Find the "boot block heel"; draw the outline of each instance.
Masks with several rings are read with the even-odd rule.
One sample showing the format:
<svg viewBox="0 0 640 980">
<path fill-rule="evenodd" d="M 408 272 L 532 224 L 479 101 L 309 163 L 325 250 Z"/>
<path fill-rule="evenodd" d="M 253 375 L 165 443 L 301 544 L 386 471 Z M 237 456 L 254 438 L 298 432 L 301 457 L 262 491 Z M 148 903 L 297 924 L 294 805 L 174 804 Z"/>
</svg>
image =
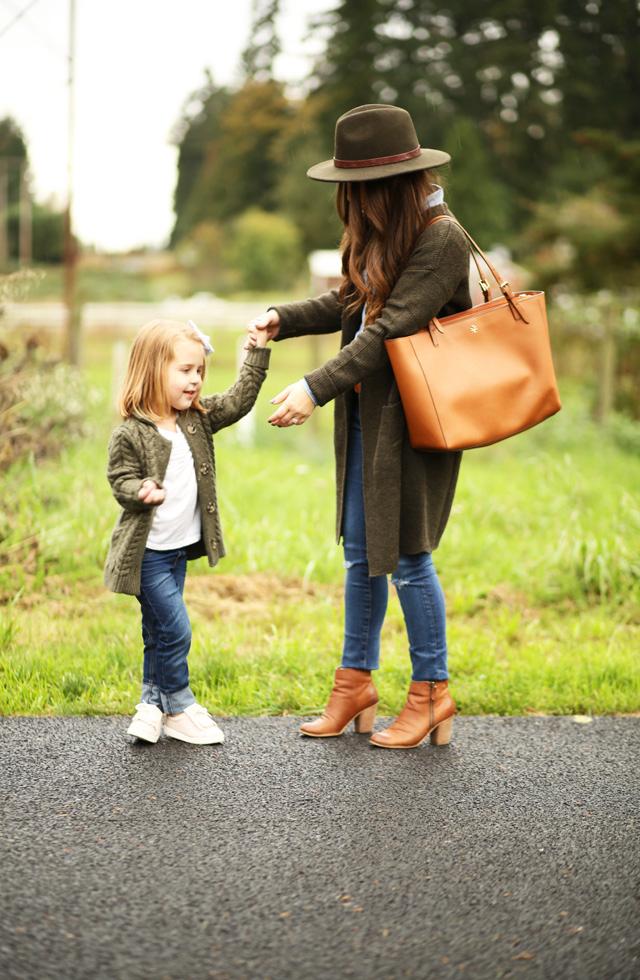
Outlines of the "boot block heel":
<svg viewBox="0 0 640 980">
<path fill-rule="evenodd" d="M 444 720 L 431 731 L 430 736 L 431 745 L 445 745 L 449 744 L 453 722 L 453 716 L 451 716 Z"/>
<path fill-rule="evenodd" d="M 367 734 L 372 732 L 376 714 L 377 707 L 377 703 L 363 710 L 360 714 L 355 717 L 354 722 L 355 731 L 360 734 Z"/>
</svg>

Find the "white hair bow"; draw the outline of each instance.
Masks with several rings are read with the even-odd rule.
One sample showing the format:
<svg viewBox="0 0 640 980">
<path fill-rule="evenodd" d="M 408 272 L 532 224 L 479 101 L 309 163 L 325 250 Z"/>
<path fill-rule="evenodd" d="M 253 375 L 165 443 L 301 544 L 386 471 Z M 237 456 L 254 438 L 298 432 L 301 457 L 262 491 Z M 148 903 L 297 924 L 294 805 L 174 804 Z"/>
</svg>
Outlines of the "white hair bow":
<svg viewBox="0 0 640 980">
<path fill-rule="evenodd" d="M 209 336 L 203 334 L 192 320 L 188 320 L 188 324 L 196 333 L 204 346 L 206 356 L 207 356 L 215 351 L 211 344 Z"/>
</svg>

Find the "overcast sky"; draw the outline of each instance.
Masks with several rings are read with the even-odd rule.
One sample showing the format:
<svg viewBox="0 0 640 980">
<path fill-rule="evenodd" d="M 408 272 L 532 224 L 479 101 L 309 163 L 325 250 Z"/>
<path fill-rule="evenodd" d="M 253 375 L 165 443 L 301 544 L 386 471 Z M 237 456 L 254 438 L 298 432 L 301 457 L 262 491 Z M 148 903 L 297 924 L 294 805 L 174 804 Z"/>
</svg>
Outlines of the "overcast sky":
<svg viewBox="0 0 640 980">
<path fill-rule="evenodd" d="M 169 136 L 190 93 L 203 84 L 207 67 L 218 85 L 237 84 L 240 55 L 247 42 L 251 19 L 251 0 L 76 0 L 75 61 L 75 127 L 73 177 L 73 213 L 76 233 L 83 241 L 109 251 L 165 244 L 173 223 L 172 200 L 176 177 L 177 148 L 169 145 Z M 59 206 L 65 204 L 67 183 L 69 38 L 70 0 L 0 0 L 0 119 L 10 114 L 23 130 L 28 146 L 34 196 L 42 202 L 54 195 Z M 309 15 L 334 7 L 337 0 L 282 0 L 279 31 L 284 49 L 276 64 L 277 77 L 293 84 L 307 73 L 311 55 L 318 50 L 318 40 L 303 40 Z"/>
</svg>

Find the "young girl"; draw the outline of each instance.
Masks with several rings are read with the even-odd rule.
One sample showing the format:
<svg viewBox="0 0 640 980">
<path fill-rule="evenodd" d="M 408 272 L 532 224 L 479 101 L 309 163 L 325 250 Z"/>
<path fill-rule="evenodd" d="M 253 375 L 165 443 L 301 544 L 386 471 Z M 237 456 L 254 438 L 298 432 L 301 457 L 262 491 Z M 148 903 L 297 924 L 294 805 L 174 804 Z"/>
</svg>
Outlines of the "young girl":
<svg viewBox="0 0 640 980">
<path fill-rule="evenodd" d="M 223 743 L 224 735 L 203 706 L 198 704 L 190 688 L 187 661 L 192 632 L 183 597 L 187 561 L 206 555 L 212 567 L 225 555 L 217 504 L 213 434 L 250 412 L 265 378 L 270 354 L 261 335 L 248 353 L 236 381 L 225 393 L 199 398 L 205 374 L 206 356 L 213 351 L 208 340 L 194 324 L 155 319 L 142 328 L 134 342 L 118 405 L 123 421 L 113 434 L 109 444 L 108 480 L 121 509 L 111 540 L 103 581 L 110 591 L 135 595 L 141 605 L 144 652 L 142 695 L 127 734 L 155 744 L 163 727 L 168 736 L 195 744 Z"/>
</svg>

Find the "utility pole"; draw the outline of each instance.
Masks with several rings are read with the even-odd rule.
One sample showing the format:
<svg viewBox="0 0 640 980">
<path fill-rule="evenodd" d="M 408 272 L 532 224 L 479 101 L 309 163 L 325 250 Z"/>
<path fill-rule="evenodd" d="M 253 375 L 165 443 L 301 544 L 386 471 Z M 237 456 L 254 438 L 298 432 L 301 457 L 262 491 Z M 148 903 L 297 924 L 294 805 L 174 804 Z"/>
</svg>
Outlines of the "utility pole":
<svg viewBox="0 0 640 980">
<path fill-rule="evenodd" d="M 66 357 L 71 364 L 78 365 L 80 358 L 80 313 L 77 300 L 76 283 L 76 273 L 77 251 L 72 222 L 73 178 L 74 120 L 74 64 L 75 42 L 75 0 L 70 0 L 69 43 L 68 106 L 68 156 L 67 163 L 68 193 L 64 227 L 65 291 L 65 301 L 67 312 Z"/>
</svg>

